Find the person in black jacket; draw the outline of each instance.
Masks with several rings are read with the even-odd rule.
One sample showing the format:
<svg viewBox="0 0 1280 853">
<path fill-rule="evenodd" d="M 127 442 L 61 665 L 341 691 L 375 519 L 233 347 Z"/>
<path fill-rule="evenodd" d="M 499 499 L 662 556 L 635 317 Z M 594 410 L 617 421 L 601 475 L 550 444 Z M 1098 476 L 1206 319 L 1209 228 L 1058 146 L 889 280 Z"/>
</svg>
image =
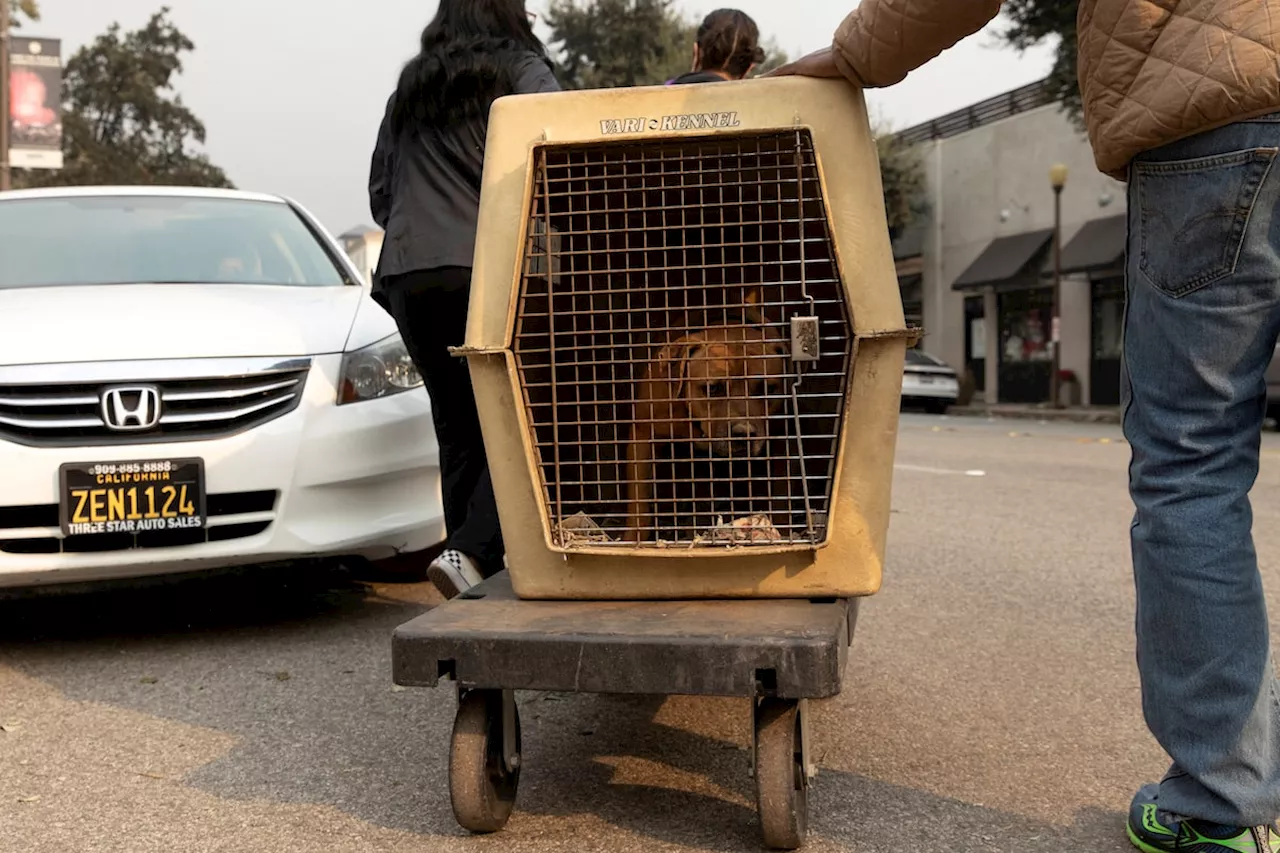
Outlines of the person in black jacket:
<svg viewBox="0 0 1280 853">
<path fill-rule="evenodd" d="M 766 56 L 759 44 L 759 29 L 755 21 L 744 12 L 734 9 L 720 9 L 710 13 L 704 20 L 697 31 L 693 55 L 693 70 L 672 80 L 669 84 L 688 84 L 744 79 Z"/>
<path fill-rule="evenodd" d="M 524 0 L 441 0 L 436 14 L 421 36 L 421 51 L 404 66 L 397 87 L 389 99 L 372 159 L 369 189 L 372 217 L 386 231 L 372 296 L 392 314 L 430 395 L 440 455 L 447 540 L 445 551 L 428 567 L 429 578 L 448 599 L 502 570 L 504 549 L 475 400 L 465 360 L 452 357 L 447 349 L 463 344 L 477 225 L 488 111 L 494 100 L 505 95 L 559 90 L 544 46 L 534 34 Z"/>
</svg>

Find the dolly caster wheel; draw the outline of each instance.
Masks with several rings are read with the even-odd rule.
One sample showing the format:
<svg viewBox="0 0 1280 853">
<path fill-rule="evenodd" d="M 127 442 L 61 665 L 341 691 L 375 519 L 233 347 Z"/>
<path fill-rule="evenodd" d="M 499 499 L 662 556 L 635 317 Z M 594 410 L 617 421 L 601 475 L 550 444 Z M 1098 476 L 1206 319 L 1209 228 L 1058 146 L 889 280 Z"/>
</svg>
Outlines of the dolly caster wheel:
<svg viewBox="0 0 1280 853">
<path fill-rule="evenodd" d="M 757 790 L 757 804 L 764 842 L 770 849 L 795 850 L 803 845 L 807 835 L 808 810 L 807 795 L 809 780 L 804 752 L 804 719 L 799 702 L 770 698 L 759 701 L 755 716 L 755 753 L 754 772 Z"/>
<path fill-rule="evenodd" d="M 452 734 L 449 769 L 449 783 L 452 808 L 458 825 L 474 833 L 494 833 L 506 825 L 514 807 L 520 774 L 521 744 L 520 722 L 512 691 L 490 690 L 461 691 Z"/>
</svg>

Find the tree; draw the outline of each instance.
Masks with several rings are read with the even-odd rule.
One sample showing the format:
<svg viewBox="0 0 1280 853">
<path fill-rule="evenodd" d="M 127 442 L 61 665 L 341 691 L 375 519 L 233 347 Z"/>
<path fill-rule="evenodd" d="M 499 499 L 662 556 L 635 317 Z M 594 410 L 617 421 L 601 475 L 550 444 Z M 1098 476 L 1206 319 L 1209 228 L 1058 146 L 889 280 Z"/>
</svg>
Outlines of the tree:
<svg viewBox="0 0 1280 853">
<path fill-rule="evenodd" d="M 40 18 L 39 6 L 36 0 L 8 0 L 11 8 L 11 25 L 16 28 L 21 26 L 21 22 L 24 17 L 28 20 L 37 22 Z"/>
<path fill-rule="evenodd" d="M 1077 74 L 1077 13 L 1079 0 L 1006 0 L 1002 9 L 1010 22 L 1001 37 L 1020 52 L 1050 39 L 1058 38 L 1056 58 L 1046 83 L 1054 99 L 1061 103 L 1070 117 L 1079 122 L 1082 110 Z"/>
<path fill-rule="evenodd" d="M 674 12 L 671 17 L 662 27 L 658 35 L 659 48 L 655 53 L 655 58 L 645 70 L 644 77 L 640 85 L 651 84 L 661 84 L 691 70 L 693 57 L 692 52 L 696 36 L 697 24 Z"/>
<path fill-rule="evenodd" d="M 765 61 L 758 66 L 753 73 L 753 76 L 759 76 L 767 73 L 791 61 L 787 52 L 781 48 L 776 39 L 770 37 L 763 42 L 765 53 Z"/>
<path fill-rule="evenodd" d="M 122 33 L 118 23 L 69 58 L 64 71 L 64 170 L 19 172 L 17 183 L 27 186 L 121 184 L 126 185 L 172 184 L 189 186 L 232 187 L 226 175 L 203 154 L 191 151 L 190 144 L 205 142 L 205 126 L 173 91 L 173 79 L 182 72 L 182 54 L 194 50 L 194 44 L 168 18 L 169 9 L 165 6 L 140 30 Z"/>
<path fill-rule="evenodd" d="M 545 18 L 552 31 L 551 45 L 558 46 L 563 83 L 572 88 L 622 87 L 660 83 L 689 69 L 693 39 L 693 27 L 674 7 L 672 0 L 573 0 L 553 0 Z"/>
<path fill-rule="evenodd" d="M 928 213 L 925 192 L 925 175 L 918 149 L 902 140 L 896 134 L 881 130 L 876 133 L 876 145 L 879 158 L 886 217 L 891 235 L 895 238 L 904 230 Z"/>
<path fill-rule="evenodd" d="M 660 84 L 691 70 L 693 47 L 699 22 L 687 17 L 677 9 L 673 0 L 553 0 L 545 18 L 552 31 L 551 45 L 558 47 L 563 83 L 569 88 L 597 88 Z M 756 74 L 763 73 L 788 61 L 786 53 L 771 40 L 764 44 L 768 57 Z"/>
</svg>

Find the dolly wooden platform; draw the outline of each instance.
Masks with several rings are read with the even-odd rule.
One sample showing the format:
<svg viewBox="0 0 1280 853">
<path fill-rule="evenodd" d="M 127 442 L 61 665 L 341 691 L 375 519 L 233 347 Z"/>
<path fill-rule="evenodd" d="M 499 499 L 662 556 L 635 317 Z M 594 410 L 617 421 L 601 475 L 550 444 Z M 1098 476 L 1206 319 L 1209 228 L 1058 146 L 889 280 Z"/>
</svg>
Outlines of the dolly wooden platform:
<svg viewBox="0 0 1280 853">
<path fill-rule="evenodd" d="M 442 680 L 455 680 L 460 693 L 451 749 L 450 786 L 455 815 L 462 826 L 477 833 L 501 830 L 512 810 L 520 771 L 520 729 L 514 690 L 584 693 L 739 696 L 754 698 L 755 740 L 752 771 L 757 781 L 758 805 L 766 844 L 792 850 L 803 844 L 807 821 L 807 790 L 817 773 L 808 753 L 805 701 L 840 694 L 858 609 L 858 599 L 643 602 L 522 601 L 515 596 L 505 572 L 469 592 L 397 628 L 393 636 L 393 679 L 400 686 L 434 687 Z"/>
</svg>

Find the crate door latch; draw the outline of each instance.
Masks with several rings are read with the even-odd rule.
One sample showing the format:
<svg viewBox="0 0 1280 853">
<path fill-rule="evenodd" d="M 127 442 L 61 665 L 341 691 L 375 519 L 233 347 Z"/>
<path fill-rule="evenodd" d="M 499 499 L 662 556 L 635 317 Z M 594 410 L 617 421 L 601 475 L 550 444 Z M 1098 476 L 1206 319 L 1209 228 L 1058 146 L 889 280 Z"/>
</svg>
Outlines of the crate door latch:
<svg viewBox="0 0 1280 853">
<path fill-rule="evenodd" d="M 803 363 L 817 362 L 820 357 L 819 332 L 819 319 L 815 316 L 795 316 L 790 319 L 791 337 L 791 357 L 794 362 Z"/>
</svg>

